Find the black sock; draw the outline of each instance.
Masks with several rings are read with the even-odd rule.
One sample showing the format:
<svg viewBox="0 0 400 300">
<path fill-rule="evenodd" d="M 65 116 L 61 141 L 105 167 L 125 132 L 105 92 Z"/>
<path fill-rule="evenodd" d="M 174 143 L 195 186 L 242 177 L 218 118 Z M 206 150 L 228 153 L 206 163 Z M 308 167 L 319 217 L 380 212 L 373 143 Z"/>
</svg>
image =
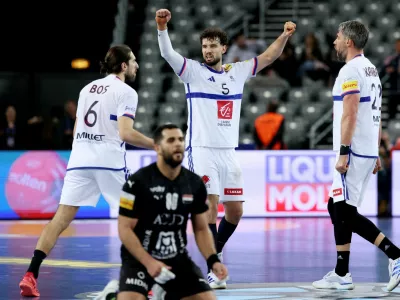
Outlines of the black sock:
<svg viewBox="0 0 400 300">
<path fill-rule="evenodd" d="M 217 249 L 217 253 L 220 253 L 228 240 L 235 230 L 237 226 L 238 225 L 233 224 L 229 222 L 223 217 L 219 225 L 218 230 Z"/>
<path fill-rule="evenodd" d="M 337 254 L 337 264 L 335 269 L 335 273 L 338 275 L 343 277 L 344 276 L 349 272 L 349 261 L 350 251 L 338 251 Z"/>
<path fill-rule="evenodd" d="M 400 257 L 400 249 L 393 244 L 390 240 L 385 237 L 380 244 L 379 247 L 388 257 L 389 258 L 394 260 Z"/>
<path fill-rule="evenodd" d="M 37 279 L 39 274 L 39 269 L 42 262 L 46 257 L 47 256 L 43 251 L 39 250 L 35 250 L 34 252 L 34 256 L 33 256 L 29 267 L 27 271 L 28 272 L 32 272 L 35 278 Z"/>
<path fill-rule="evenodd" d="M 215 223 L 213 224 L 209 224 L 209 227 L 211 231 L 213 236 L 215 248 L 217 244 L 217 236 L 218 236 L 216 224 Z"/>
</svg>

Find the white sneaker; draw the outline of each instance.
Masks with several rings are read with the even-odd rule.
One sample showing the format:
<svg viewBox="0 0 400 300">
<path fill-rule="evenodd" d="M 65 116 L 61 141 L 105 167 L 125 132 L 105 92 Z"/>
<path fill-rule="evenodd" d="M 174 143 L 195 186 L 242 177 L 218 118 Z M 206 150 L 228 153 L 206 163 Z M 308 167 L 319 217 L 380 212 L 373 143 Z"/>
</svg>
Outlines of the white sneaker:
<svg viewBox="0 0 400 300">
<path fill-rule="evenodd" d="M 117 280 L 111 280 L 106 286 L 101 293 L 94 298 L 94 300 L 111 300 L 116 299 L 116 295 L 119 289 L 119 281 Z M 114 299 L 113 297 L 114 295 Z"/>
<path fill-rule="evenodd" d="M 217 255 L 219 259 L 221 262 L 222 264 L 223 262 L 223 252 L 219 252 L 221 253 L 217 253 Z"/>
<path fill-rule="evenodd" d="M 354 289 L 354 286 L 352 280 L 351 274 L 349 273 L 342 277 L 336 274 L 335 271 L 331 271 L 325 275 L 321 280 L 313 282 L 312 284 L 314 288 L 321 289 L 331 289 L 346 290 L 350 290 Z"/>
<path fill-rule="evenodd" d="M 390 280 L 388 284 L 387 285 L 387 290 L 390 291 L 394 290 L 399 284 L 400 282 L 400 258 L 399 258 L 395 260 L 389 260 L 389 268 L 388 266 L 389 272 Z"/>
<path fill-rule="evenodd" d="M 165 299 L 166 293 L 166 292 L 161 286 L 156 283 L 155 283 L 152 288 L 152 294 L 153 292 L 151 299 L 154 300 L 161 300 Z"/>
<path fill-rule="evenodd" d="M 222 281 L 222 283 L 219 278 L 211 271 L 208 275 L 207 278 L 208 278 L 208 282 L 211 288 L 214 289 L 225 289 L 227 288 L 226 281 Z"/>
</svg>

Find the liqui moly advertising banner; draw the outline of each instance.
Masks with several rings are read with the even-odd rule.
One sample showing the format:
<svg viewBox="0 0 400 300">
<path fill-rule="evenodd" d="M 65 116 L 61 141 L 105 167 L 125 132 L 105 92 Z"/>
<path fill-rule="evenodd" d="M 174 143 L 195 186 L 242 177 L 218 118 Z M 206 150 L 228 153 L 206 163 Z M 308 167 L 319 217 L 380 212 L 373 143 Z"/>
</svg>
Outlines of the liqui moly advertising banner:
<svg viewBox="0 0 400 300">
<path fill-rule="evenodd" d="M 326 208 L 335 160 L 335 154 L 330 151 L 237 151 L 237 157 L 242 169 L 244 181 L 243 200 L 244 198 L 244 217 L 265 217 L 328 216 Z M 70 151 L 0 151 L 0 160 L 0 219 L 49 219 L 53 217 L 58 206 Z M 82 207 L 77 214 L 77 218 L 117 218 L 118 210 L 111 210 L 105 199 L 101 197 L 96 207 Z M 361 207 L 358 211 L 368 216 L 377 216 L 377 175 L 372 175 Z M 128 151 L 126 158 L 128 167 L 132 173 L 156 160 L 155 151 Z M 393 152 L 393 215 L 400 216 L 400 185 L 400 152 Z M 236 187 L 225 187 L 229 193 L 237 192 Z M 219 206 L 219 215 L 223 216 L 223 205 Z M 187 166 L 186 158 L 183 165 Z"/>
</svg>

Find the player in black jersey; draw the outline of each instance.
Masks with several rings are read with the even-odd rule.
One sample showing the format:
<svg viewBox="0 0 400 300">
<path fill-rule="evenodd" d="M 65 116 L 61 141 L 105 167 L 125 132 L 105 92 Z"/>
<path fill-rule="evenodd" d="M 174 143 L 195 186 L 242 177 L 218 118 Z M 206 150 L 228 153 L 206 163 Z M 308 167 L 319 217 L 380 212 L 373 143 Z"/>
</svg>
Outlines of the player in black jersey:
<svg viewBox="0 0 400 300">
<path fill-rule="evenodd" d="M 182 132 L 176 125 L 169 124 L 159 127 L 155 132 L 154 137 L 155 149 L 157 153 L 157 162 L 141 169 L 129 177 L 123 188 L 121 196 L 118 223 L 119 236 L 123 244 L 121 248 L 122 267 L 120 275 L 118 300 L 135 299 L 146 299 L 149 292 L 156 281 L 166 292 L 166 299 L 216 299 L 215 295 L 199 269 L 191 259 L 186 248 L 187 242 L 186 230 L 189 214 L 192 222 L 195 238 L 200 251 L 207 260 L 208 267 L 213 270 L 221 281 L 227 280 L 227 268 L 219 261 L 211 233 L 209 229 L 206 213 L 208 209 L 206 188 L 201 178 L 181 165 L 184 155 L 184 137 Z"/>
</svg>

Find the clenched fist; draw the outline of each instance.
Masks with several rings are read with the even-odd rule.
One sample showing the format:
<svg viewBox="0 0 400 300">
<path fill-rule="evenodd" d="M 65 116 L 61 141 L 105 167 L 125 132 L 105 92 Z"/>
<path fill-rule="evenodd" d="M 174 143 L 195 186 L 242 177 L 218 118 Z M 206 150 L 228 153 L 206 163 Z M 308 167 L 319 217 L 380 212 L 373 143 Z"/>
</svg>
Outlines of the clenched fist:
<svg viewBox="0 0 400 300">
<path fill-rule="evenodd" d="M 155 19 L 157 23 L 157 26 L 159 30 L 165 30 L 167 27 L 167 23 L 170 21 L 171 17 L 171 12 L 167 9 L 161 9 L 156 11 L 156 15 Z"/>
<path fill-rule="evenodd" d="M 289 37 L 292 36 L 296 29 L 296 24 L 290 21 L 289 21 L 284 24 L 284 30 L 283 34 Z"/>
</svg>

